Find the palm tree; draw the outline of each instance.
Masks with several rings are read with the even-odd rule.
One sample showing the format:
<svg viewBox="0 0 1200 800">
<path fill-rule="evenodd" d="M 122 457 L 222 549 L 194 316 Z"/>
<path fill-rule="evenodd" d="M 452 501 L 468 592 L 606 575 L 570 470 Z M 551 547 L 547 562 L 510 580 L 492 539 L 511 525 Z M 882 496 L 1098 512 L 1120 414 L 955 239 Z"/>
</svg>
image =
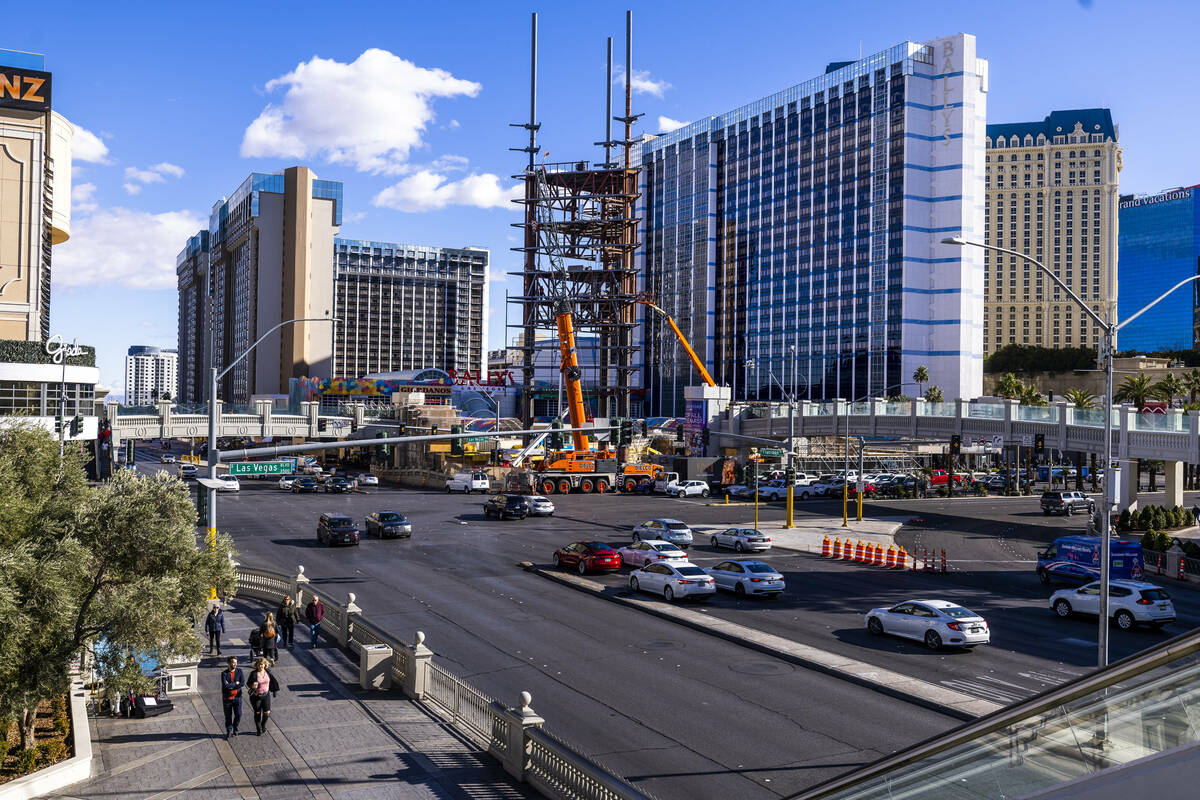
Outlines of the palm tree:
<svg viewBox="0 0 1200 800">
<path fill-rule="evenodd" d="M 995 386 L 995 390 L 998 396 L 1008 399 L 1020 399 L 1026 386 L 1011 372 L 1002 376 L 997 382 Z"/>
<path fill-rule="evenodd" d="M 944 402 L 944 398 L 942 390 L 937 385 L 932 385 L 924 392 L 924 399 L 930 403 L 940 403 Z"/>
<path fill-rule="evenodd" d="M 1182 381 L 1189 396 L 1189 403 L 1195 404 L 1197 400 L 1197 395 L 1200 394 L 1200 369 L 1193 369 L 1192 371 L 1184 375 Z"/>
<path fill-rule="evenodd" d="M 1140 412 L 1144 408 L 1148 400 L 1156 394 L 1150 378 L 1141 373 L 1136 376 L 1127 376 L 1114 393 L 1114 399 L 1118 402 L 1130 403 L 1136 406 Z"/>
<path fill-rule="evenodd" d="M 1019 399 L 1021 405 L 1032 406 L 1044 406 L 1048 404 L 1045 398 L 1035 385 L 1023 386 L 1023 390 Z"/>
<path fill-rule="evenodd" d="M 923 393 L 924 384 L 929 382 L 930 378 L 927 369 L 924 365 L 920 365 L 914 372 L 912 376 L 913 381 L 918 384 L 919 394 Z"/>
<path fill-rule="evenodd" d="M 1172 373 L 1168 373 L 1165 377 L 1160 380 L 1153 386 L 1153 390 L 1158 397 L 1166 401 L 1169 406 L 1173 405 L 1175 398 L 1187 393 L 1188 389 L 1184 382 Z"/>
<path fill-rule="evenodd" d="M 1078 409 L 1085 410 L 1090 410 L 1096 407 L 1097 396 L 1084 389 L 1076 388 L 1072 388 L 1064 391 L 1064 398 Z"/>
</svg>

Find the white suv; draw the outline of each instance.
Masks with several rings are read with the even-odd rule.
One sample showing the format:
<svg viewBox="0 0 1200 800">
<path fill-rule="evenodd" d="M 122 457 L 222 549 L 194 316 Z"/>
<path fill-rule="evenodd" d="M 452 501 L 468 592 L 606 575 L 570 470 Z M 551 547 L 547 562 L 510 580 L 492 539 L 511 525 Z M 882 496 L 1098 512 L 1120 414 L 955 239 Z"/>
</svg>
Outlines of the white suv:
<svg viewBox="0 0 1200 800">
<path fill-rule="evenodd" d="M 1138 624 L 1147 624 L 1157 628 L 1176 621 L 1176 616 L 1172 600 L 1167 592 L 1160 587 L 1147 582 L 1124 580 L 1110 580 L 1109 614 L 1121 629 L 1129 630 Z M 1050 608 L 1062 619 L 1077 613 L 1098 616 L 1101 583 L 1096 581 L 1077 588 L 1063 589 L 1054 593 L 1049 600 Z"/>
<path fill-rule="evenodd" d="M 666 488 L 666 494 L 676 497 L 699 496 L 705 498 L 710 496 L 711 491 L 707 483 L 697 480 L 692 480 L 670 485 Z"/>
<path fill-rule="evenodd" d="M 487 473 L 481 472 L 461 472 L 453 475 L 445 481 L 445 492 L 460 491 L 466 494 L 476 491 L 488 492 L 490 488 L 490 483 Z"/>
</svg>

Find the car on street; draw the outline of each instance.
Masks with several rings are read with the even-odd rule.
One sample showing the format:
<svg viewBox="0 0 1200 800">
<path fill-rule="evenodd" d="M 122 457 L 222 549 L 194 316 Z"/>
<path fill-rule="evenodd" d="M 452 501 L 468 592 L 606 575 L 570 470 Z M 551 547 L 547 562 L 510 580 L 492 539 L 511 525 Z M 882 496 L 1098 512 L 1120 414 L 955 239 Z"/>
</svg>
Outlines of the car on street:
<svg viewBox="0 0 1200 800">
<path fill-rule="evenodd" d="M 951 601 L 929 599 L 906 601 L 893 606 L 872 609 L 865 616 L 866 629 L 873 635 L 892 635 L 922 641 L 929 649 L 937 650 L 948 645 L 970 648 L 990 642 L 990 630 L 985 618 Z"/>
<path fill-rule="evenodd" d="M 755 493 L 755 489 L 753 485 L 741 484 L 737 484 L 726 487 L 725 491 L 731 497 L 741 499 L 753 499 Z"/>
<path fill-rule="evenodd" d="M 344 514 L 327 512 L 319 517 L 317 528 L 317 539 L 320 544 L 331 546 L 338 544 L 359 544 L 360 538 L 359 532 L 352 518 Z"/>
<path fill-rule="evenodd" d="M 781 479 L 777 480 L 773 480 L 765 484 L 760 484 L 758 494 L 760 499 L 770 501 L 777 501 L 786 499 L 787 493 L 787 484 L 786 480 Z"/>
<path fill-rule="evenodd" d="M 840 478 L 835 478 L 831 479 L 824 479 L 814 484 L 809 488 L 814 496 L 824 496 L 829 497 L 842 494 L 845 480 Z"/>
<path fill-rule="evenodd" d="M 699 567 L 689 562 L 679 563 L 659 561 L 633 571 L 629 577 L 629 588 L 635 592 L 643 591 L 662 595 L 668 602 L 689 597 L 706 600 L 715 593 L 715 579 Z"/>
<path fill-rule="evenodd" d="M 555 505 L 548 497 L 541 495 L 526 495 L 525 499 L 528 505 L 528 516 L 552 516 L 556 509 Z"/>
<path fill-rule="evenodd" d="M 377 476 L 371 473 L 359 473 L 355 479 L 359 486 L 379 486 L 379 480 Z"/>
<path fill-rule="evenodd" d="M 297 479 L 294 475 L 283 475 L 278 482 L 278 487 L 282 490 L 291 490 Z"/>
<path fill-rule="evenodd" d="M 340 476 L 328 477 L 324 482 L 324 491 L 327 493 L 349 493 L 353 490 L 353 486 L 347 478 Z"/>
<path fill-rule="evenodd" d="M 176 463 L 176 457 L 169 453 L 165 453 L 160 456 L 160 463 L 169 464 Z"/>
<path fill-rule="evenodd" d="M 648 540 L 660 540 L 669 542 L 686 550 L 693 543 L 693 534 L 690 528 L 680 520 L 667 518 L 649 520 L 633 528 L 632 537 L 633 541 Z"/>
<path fill-rule="evenodd" d="M 782 593 L 786 587 L 785 579 L 779 572 L 764 562 L 755 560 L 732 560 L 721 562 L 704 570 L 715 580 L 716 588 L 731 591 L 740 596 L 752 595 L 774 597 Z"/>
<path fill-rule="evenodd" d="M 486 492 L 490 491 L 490 480 L 486 472 L 465 472 L 455 473 L 445 481 L 445 492 L 449 493 L 457 491 L 469 494 L 474 491 Z"/>
<path fill-rule="evenodd" d="M 614 571 L 621 567 L 621 557 L 617 550 L 606 543 L 597 541 L 579 541 L 567 545 L 554 552 L 553 561 L 555 567 L 562 569 L 574 569 L 581 575 L 591 571 Z"/>
<path fill-rule="evenodd" d="M 374 535 L 380 538 L 411 538 L 412 530 L 411 524 L 403 514 L 395 511 L 376 511 L 367 515 L 364 522 L 365 535 Z"/>
<path fill-rule="evenodd" d="M 742 527 L 731 527 L 710 535 L 710 545 L 715 549 L 728 548 L 740 553 L 750 551 L 758 552 L 770 550 L 771 546 L 771 539 L 757 529 Z"/>
<path fill-rule="evenodd" d="M 1129 630 L 1140 623 L 1158 628 L 1176 621 L 1176 615 L 1172 599 L 1164 589 L 1151 583 L 1139 581 L 1111 580 L 1109 586 L 1109 611 L 1111 619 L 1123 630 Z M 1097 581 L 1078 588 L 1061 589 L 1050 596 L 1049 606 L 1059 618 L 1065 618 L 1078 614 L 1097 616 L 1099 612 L 1101 583 Z"/>
<path fill-rule="evenodd" d="M 623 564 L 635 567 L 639 567 L 659 561 L 676 561 L 683 562 L 688 560 L 687 554 L 679 547 L 666 541 L 645 540 L 635 542 L 618 550 Z"/>
<path fill-rule="evenodd" d="M 317 493 L 319 488 L 315 479 L 311 477 L 305 476 L 296 479 L 292 484 L 291 491 L 294 493 Z"/>
<path fill-rule="evenodd" d="M 483 511 L 485 518 L 510 519 L 525 519 L 529 512 L 529 505 L 524 495 L 512 494 L 501 494 L 493 497 L 483 505 Z"/>
<path fill-rule="evenodd" d="M 1055 514 L 1070 516 L 1074 513 L 1086 513 L 1090 515 L 1094 513 L 1095 502 L 1081 491 L 1045 491 L 1041 498 L 1040 505 L 1044 516 Z"/>
<path fill-rule="evenodd" d="M 698 496 L 704 498 L 710 497 L 711 492 L 710 487 L 706 482 L 697 480 L 689 480 L 669 486 L 666 491 L 667 496 L 679 497 Z"/>
<path fill-rule="evenodd" d="M 219 475 L 214 479 L 221 484 L 216 490 L 220 492 L 236 492 L 240 491 L 240 482 L 236 477 L 225 475 Z"/>
<path fill-rule="evenodd" d="M 179 476 L 182 478 L 193 478 L 197 477 L 198 469 L 196 465 L 191 463 L 182 463 L 179 467 Z"/>
</svg>

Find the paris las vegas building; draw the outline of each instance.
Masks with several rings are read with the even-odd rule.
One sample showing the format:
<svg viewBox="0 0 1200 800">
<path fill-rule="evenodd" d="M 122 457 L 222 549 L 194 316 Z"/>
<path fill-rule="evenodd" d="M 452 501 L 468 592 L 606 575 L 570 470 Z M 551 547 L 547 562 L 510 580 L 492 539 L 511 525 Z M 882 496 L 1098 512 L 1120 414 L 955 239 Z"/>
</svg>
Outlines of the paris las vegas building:
<svg viewBox="0 0 1200 800">
<path fill-rule="evenodd" d="M 721 115 L 703 118 L 668 133 L 644 139 L 635 150 L 641 174 L 639 266 L 643 290 L 676 319 L 718 384 L 730 386 L 735 399 L 780 397 L 777 381 L 807 399 L 859 398 L 916 392 L 907 382 L 921 364 L 947 399 L 978 396 L 982 389 L 983 251 L 941 244 L 946 236 L 984 237 L 987 61 L 976 56 L 975 37 L 961 34 L 924 42 L 904 42 L 860 60 L 830 64 L 824 74 Z M 643 372 L 650 414 L 683 414 L 683 388 L 700 381 L 671 333 L 657 318 L 642 318 Z"/>
</svg>

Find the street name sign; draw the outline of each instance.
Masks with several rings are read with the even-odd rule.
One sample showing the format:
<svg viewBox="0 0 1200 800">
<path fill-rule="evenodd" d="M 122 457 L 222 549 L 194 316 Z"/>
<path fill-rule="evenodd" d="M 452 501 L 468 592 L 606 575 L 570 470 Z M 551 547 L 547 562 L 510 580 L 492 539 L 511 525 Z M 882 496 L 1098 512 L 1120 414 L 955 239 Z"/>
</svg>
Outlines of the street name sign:
<svg viewBox="0 0 1200 800">
<path fill-rule="evenodd" d="M 294 461 L 262 461 L 260 462 L 233 462 L 229 464 L 229 472 L 230 476 L 243 475 L 285 475 L 294 473 Z"/>
<path fill-rule="evenodd" d="M 762 448 L 760 454 L 764 457 L 778 458 L 783 456 L 784 450 L 777 448 Z"/>
</svg>

